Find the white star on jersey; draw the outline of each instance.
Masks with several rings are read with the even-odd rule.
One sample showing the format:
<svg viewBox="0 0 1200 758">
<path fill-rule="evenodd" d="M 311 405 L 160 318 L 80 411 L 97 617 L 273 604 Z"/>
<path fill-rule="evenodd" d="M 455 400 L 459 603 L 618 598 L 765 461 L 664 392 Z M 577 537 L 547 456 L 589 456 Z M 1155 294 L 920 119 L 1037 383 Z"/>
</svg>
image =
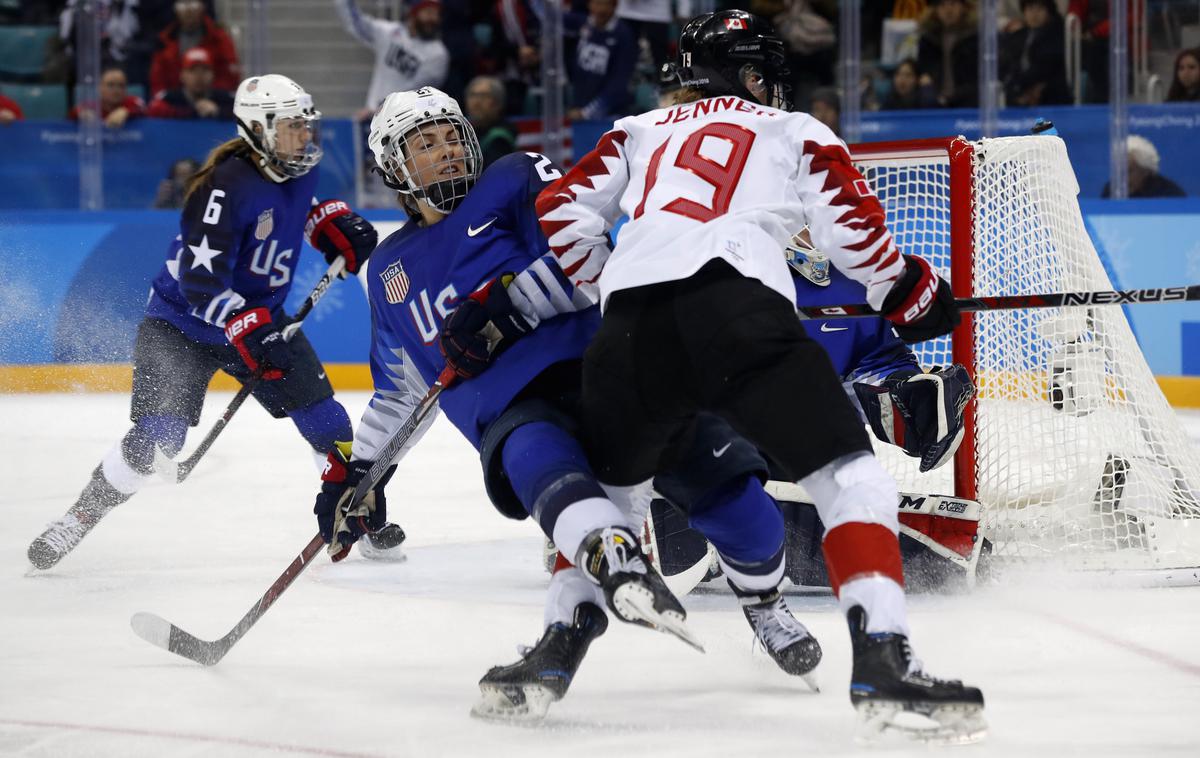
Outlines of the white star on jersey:
<svg viewBox="0 0 1200 758">
<path fill-rule="evenodd" d="M 210 273 L 214 273 L 212 262 L 214 258 L 222 253 L 222 251 L 208 247 L 207 236 L 203 235 L 200 246 L 188 245 L 194 256 L 194 260 L 191 268 L 194 269 L 203 265 Z"/>
</svg>

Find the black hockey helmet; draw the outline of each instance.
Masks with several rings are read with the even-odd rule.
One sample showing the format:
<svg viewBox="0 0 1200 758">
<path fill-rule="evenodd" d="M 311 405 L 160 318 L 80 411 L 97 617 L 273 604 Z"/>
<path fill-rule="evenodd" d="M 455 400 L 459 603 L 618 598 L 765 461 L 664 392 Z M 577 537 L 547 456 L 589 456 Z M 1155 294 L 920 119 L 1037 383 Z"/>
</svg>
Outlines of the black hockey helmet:
<svg viewBox="0 0 1200 758">
<path fill-rule="evenodd" d="M 757 74 L 767 94 L 766 104 L 785 110 L 791 106 L 784 45 L 769 22 L 743 10 L 727 10 L 698 16 L 687 23 L 680 34 L 676 72 L 682 86 L 696 88 L 708 95 L 735 95 L 754 102 L 762 102 L 747 87 L 748 77 Z"/>
</svg>

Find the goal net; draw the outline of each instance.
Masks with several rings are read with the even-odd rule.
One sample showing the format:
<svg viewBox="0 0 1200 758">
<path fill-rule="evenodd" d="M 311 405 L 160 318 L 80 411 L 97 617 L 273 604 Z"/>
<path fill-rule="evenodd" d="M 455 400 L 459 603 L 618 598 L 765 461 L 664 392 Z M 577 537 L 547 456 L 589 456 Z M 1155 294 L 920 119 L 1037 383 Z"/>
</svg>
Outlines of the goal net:
<svg viewBox="0 0 1200 758">
<path fill-rule="evenodd" d="M 976 384 L 978 396 L 967 410 L 965 439 L 954 462 L 927 474 L 918 473 L 917 462 L 889 448 L 878 451 L 904 491 L 950 494 L 982 502 L 981 532 L 992 545 L 992 559 L 1022 561 L 1047 557 L 1074 568 L 1158 570 L 1200 566 L 1200 462 L 1193 446 L 1150 372 L 1120 305 L 1093 307 L 998 311 L 967 314 L 952 336 L 913 346 L 925 368 L 957 361 L 966 366 Z M 1062 140 L 1048 135 L 970 141 L 960 138 L 853 145 L 853 159 L 883 203 L 889 226 L 901 251 L 922 256 L 949 279 L 957 297 L 1100 290 L 1114 288 L 1085 229 L 1077 202 L 1078 186 Z"/>
</svg>

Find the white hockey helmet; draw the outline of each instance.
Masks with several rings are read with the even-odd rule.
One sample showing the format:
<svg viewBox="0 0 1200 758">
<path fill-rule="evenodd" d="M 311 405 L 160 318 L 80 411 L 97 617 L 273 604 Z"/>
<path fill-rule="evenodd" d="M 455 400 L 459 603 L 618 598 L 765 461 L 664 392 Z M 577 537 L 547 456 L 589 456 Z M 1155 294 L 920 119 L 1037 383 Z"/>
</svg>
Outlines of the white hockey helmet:
<svg viewBox="0 0 1200 758">
<path fill-rule="evenodd" d="M 372 120 L 368 142 L 385 184 L 401 193 L 405 200 L 423 200 L 436 210 L 448 215 L 460 203 L 477 179 L 482 169 L 481 147 L 474 130 L 455 99 L 432 87 L 423 87 L 417 90 L 396 92 L 387 97 Z"/>
<path fill-rule="evenodd" d="M 244 79 L 236 91 L 233 111 L 239 134 L 262 157 L 261 166 L 277 183 L 304 175 L 317 165 L 323 156 L 319 128 L 321 113 L 315 109 L 312 98 L 302 87 L 288 77 L 276 74 L 269 74 Z"/>
</svg>

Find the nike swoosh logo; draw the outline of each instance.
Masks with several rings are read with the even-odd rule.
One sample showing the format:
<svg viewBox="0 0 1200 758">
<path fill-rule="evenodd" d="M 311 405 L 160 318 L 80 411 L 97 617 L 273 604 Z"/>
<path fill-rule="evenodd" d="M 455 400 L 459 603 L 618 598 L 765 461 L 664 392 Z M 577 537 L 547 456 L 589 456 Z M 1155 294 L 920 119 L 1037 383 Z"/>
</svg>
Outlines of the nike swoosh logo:
<svg viewBox="0 0 1200 758">
<path fill-rule="evenodd" d="M 848 330 L 848 327 L 829 327 L 827 323 L 822 323 L 820 327 L 820 331 L 824 333 L 836 332 Z"/>
<path fill-rule="evenodd" d="M 497 220 L 494 218 L 488 221 L 481 226 L 476 228 L 468 225 L 467 234 L 470 237 L 474 237 L 481 233 L 493 224 Z"/>
<path fill-rule="evenodd" d="M 722 456 L 731 446 L 731 441 L 724 446 L 718 449 L 713 449 L 712 453 L 714 458 L 718 458 Z"/>
<path fill-rule="evenodd" d="M 326 377 L 326 373 L 324 372 L 320 372 L 317 377 L 319 379 L 325 379 Z"/>
</svg>

